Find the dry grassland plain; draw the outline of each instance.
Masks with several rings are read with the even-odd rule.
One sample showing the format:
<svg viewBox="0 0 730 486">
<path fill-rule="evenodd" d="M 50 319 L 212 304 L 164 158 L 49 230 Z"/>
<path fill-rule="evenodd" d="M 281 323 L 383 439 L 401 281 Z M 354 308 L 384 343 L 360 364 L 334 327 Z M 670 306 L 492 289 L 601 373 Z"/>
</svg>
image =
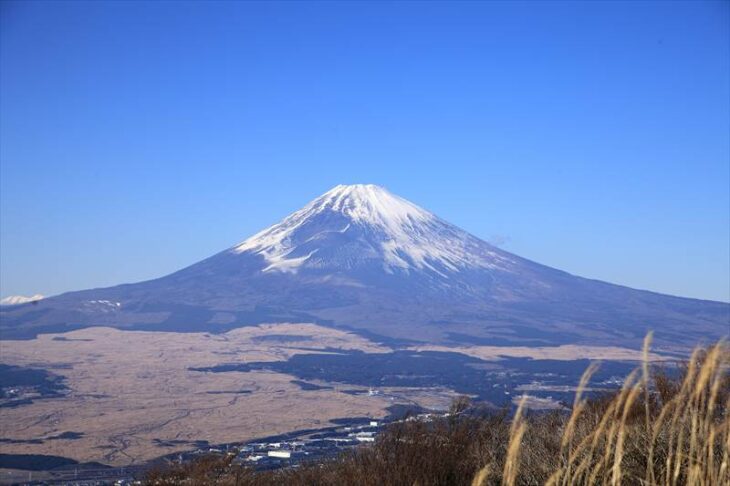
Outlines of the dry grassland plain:
<svg viewBox="0 0 730 486">
<path fill-rule="evenodd" d="M 214 366 L 219 364 L 285 360 L 297 353 L 315 353 L 327 348 L 383 353 L 393 350 L 351 333 L 306 323 L 292 324 L 268 324 L 237 329 L 221 334 L 124 331 L 101 327 L 89 328 L 62 334 L 48 334 L 29 341 L 0 341 L 0 362 L 13 365 L 44 368 L 64 377 L 69 391 L 61 398 L 41 399 L 20 407 L 0 409 L 0 437 L 7 440 L 2 446 L 2 452 L 16 454 L 49 454 L 119 466 L 141 463 L 168 453 L 193 449 L 195 441 L 207 441 L 211 444 L 239 442 L 300 429 L 327 427 L 333 419 L 358 416 L 382 417 L 387 414 L 387 407 L 397 403 L 410 403 L 429 408 L 444 408 L 457 393 L 447 389 L 387 388 L 379 395 L 342 393 L 363 387 L 326 382 L 330 389 L 302 390 L 291 375 L 268 371 L 209 373 L 192 371 L 188 368 Z M 634 359 L 633 351 L 617 348 L 574 349 L 564 346 L 553 348 L 464 347 L 422 346 L 418 350 L 454 351 L 489 361 L 509 356 L 562 359 L 591 358 Z M 32 443 L 24 442 L 56 436 L 66 431 L 84 434 L 77 438 Z"/>
</svg>

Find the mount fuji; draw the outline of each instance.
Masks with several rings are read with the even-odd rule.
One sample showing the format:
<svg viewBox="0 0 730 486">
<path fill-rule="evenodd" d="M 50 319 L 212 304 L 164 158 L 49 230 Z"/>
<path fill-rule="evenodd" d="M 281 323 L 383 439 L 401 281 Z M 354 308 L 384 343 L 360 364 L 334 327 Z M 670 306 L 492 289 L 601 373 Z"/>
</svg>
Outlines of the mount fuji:
<svg viewBox="0 0 730 486">
<path fill-rule="evenodd" d="M 408 201 L 376 185 L 339 185 L 273 226 L 216 255 L 162 278 L 133 284 L 67 293 L 26 304 L 5 306 L 0 311 L 0 339 L 30 339 L 40 333 L 63 332 L 84 327 L 103 326 L 139 330 L 223 332 L 237 327 L 268 322 L 311 322 L 346 329 L 380 341 L 533 346 L 568 344 L 638 346 L 648 330 L 655 331 L 655 348 L 671 351 L 686 351 L 689 347 L 728 335 L 730 328 L 730 304 L 669 296 L 582 278 L 528 260 L 497 248 Z"/>
</svg>

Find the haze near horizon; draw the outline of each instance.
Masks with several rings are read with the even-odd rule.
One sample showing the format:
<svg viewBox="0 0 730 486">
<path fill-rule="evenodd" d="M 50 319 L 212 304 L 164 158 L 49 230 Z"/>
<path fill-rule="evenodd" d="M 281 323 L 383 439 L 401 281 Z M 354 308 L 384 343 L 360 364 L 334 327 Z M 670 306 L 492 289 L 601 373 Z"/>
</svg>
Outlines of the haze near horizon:
<svg viewBox="0 0 730 486">
<path fill-rule="evenodd" d="M 190 4 L 3 2 L 0 17 L 0 296 L 47 294 L 146 280 L 168 274 L 243 240 L 278 221 L 337 184 L 370 183 L 381 185 L 486 241 L 525 258 L 581 276 L 673 295 L 730 301 L 730 119 L 729 9 L 727 2 L 693 2 L 612 4 L 534 3 L 222 3 Z"/>
</svg>

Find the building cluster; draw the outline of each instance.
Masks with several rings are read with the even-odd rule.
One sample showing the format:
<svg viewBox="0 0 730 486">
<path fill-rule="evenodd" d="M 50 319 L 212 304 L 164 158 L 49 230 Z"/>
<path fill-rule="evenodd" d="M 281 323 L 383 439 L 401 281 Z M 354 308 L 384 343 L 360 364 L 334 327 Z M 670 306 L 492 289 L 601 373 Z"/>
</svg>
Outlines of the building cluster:
<svg viewBox="0 0 730 486">
<path fill-rule="evenodd" d="M 232 465 L 246 466 L 261 470 L 295 466 L 303 461 L 316 462 L 335 456 L 346 449 L 375 442 L 377 435 L 384 425 L 404 421 L 431 421 L 435 417 L 449 414 L 422 413 L 399 420 L 385 422 L 378 420 L 356 418 L 342 425 L 315 430 L 297 432 L 241 444 L 202 448 L 177 455 L 175 462 L 182 463 L 203 455 L 227 455 L 234 456 Z"/>
<path fill-rule="evenodd" d="M 333 455 L 346 448 L 355 446 L 360 444 L 373 442 L 380 426 L 380 422 L 372 420 L 365 423 L 348 425 L 290 440 L 264 441 L 248 443 L 237 448 L 237 457 L 233 460 L 235 464 L 250 465 L 261 469 L 276 468 L 295 464 L 303 460 L 311 460 Z"/>
</svg>

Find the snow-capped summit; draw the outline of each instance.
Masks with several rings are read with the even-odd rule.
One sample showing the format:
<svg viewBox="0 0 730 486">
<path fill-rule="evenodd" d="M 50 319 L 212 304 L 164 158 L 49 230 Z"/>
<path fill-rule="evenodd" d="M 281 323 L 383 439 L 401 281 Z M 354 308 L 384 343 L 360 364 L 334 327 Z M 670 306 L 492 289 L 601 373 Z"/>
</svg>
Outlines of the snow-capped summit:
<svg viewBox="0 0 730 486">
<path fill-rule="evenodd" d="M 246 240 L 231 250 L 236 253 L 247 252 L 263 256 L 268 265 L 262 271 L 297 272 L 300 268 L 321 269 L 351 269 L 377 266 L 386 272 L 420 270 L 443 276 L 448 272 L 456 272 L 468 268 L 509 268 L 511 261 L 484 242 L 439 218 L 428 211 L 376 185 L 338 185 L 283 220 Z"/>
<path fill-rule="evenodd" d="M 315 200 L 303 209 L 303 211 L 312 206 L 319 211 L 326 210 L 338 211 L 357 221 L 375 225 L 406 224 L 412 221 L 427 221 L 435 218 L 431 213 L 404 199 L 393 194 L 383 187 L 372 184 L 356 184 L 352 185 L 338 185 Z"/>
</svg>

